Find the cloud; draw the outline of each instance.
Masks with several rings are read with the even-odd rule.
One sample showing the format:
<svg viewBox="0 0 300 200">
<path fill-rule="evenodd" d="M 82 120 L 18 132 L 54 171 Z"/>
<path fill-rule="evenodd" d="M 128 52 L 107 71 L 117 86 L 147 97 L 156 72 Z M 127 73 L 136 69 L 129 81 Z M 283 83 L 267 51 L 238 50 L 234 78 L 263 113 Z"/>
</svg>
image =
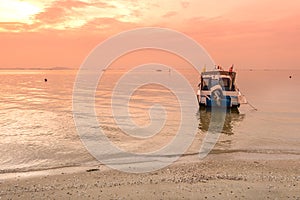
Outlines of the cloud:
<svg viewBox="0 0 300 200">
<path fill-rule="evenodd" d="M 106 27 L 110 27 L 110 28 L 115 26 L 126 27 L 131 23 L 142 17 L 143 13 L 138 8 L 137 2 L 131 2 L 127 5 L 121 4 L 117 2 L 111 2 L 107 3 L 101 0 L 95 1 L 71 0 L 66 0 L 60 1 L 56 0 L 46 6 L 43 11 L 33 16 L 32 17 L 32 25 L 16 22 L 18 23 L 1 24 L 0 31 L 16 32 L 25 31 L 57 30 L 70 30 L 79 29 L 81 30 L 87 28 L 92 31 L 93 24 L 95 30 L 101 29 L 102 31 Z M 100 20 L 102 23 L 98 24 Z"/>
<path fill-rule="evenodd" d="M 20 32 L 24 31 L 33 30 L 39 27 L 40 25 L 36 23 L 34 24 L 28 24 L 20 22 L 0 22 L 0 32 L 8 32 L 6 31 L 13 32 Z"/>
<path fill-rule="evenodd" d="M 161 17 L 165 18 L 169 18 L 177 15 L 179 13 L 175 11 L 170 11 L 168 12 Z"/>
<path fill-rule="evenodd" d="M 181 1 L 181 4 L 182 8 L 188 8 L 190 4 L 190 2 L 186 1 Z"/>
<path fill-rule="evenodd" d="M 94 13 L 90 13 L 90 16 L 84 16 L 89 10 L 115 8 L 114 6 L 101 1 L 87 2 L 76 0 L 66 0 L 62 1 L 56 1 L 52 3 L 49 7 L 45 8 L 44 12 L 39 13 L 35 17 L 35 21 L 46 25 L 50 25 L 50 29 L 52 24 L 53 25 L 57 24 L 56 28 L 59 27 L 63 28 L 66 27 L 79 27 L 83 24 L 89 19 L 87 18 L 92 18 Z"/>
<path fill-rule="evenodd" d="M 129 29 L 137 27 L 138 25 L 134 23 L 130 22 L 124 22 L 119 20 L 115 18 L 107 18 L 103 17 L 105 18 L 96 18 L 87 22 L 87 23 L 80 28 L 81 30 L 88 31 L 93 31 L 97 32 L 97 31 L 101 30 L 103 35 L 103 31 L 110 34 Z"/>
<path fill-rule="evenodd" d="M 91 5 L 90 3 L 82 2 L 84 1 L 72 0 L 65 0 L 63 1 L 57 1 L 53 2 L 50 6 L 46 7 L 44 11 L 38 14 L 34 17 L 36 21 L 39 21 L 43 23 L 49 24 L 53 24 L 57 23 L 62 22 L 72 15 L 76 14 L 73 9 L 76 8 L 83 8 Z"/>
<path fill-rule="evenodd" d="M 40 13 L 35 16 L 35 22 L 39 22 L 48 24 L 52 24 L 60 22 L 66 18 L 66 12 L 65 8 L 59 7 L 48 7 L 45 11 Z"/>
<path fill-rule="evenodd" d="M 91 5 L 89 3 L 77 0 L 64 0 L 62 1 L 55 1 L 52 5 L 52 7 L 56 6 L 65 8 L 66 9 L 71 9 L 77 7 L 83 7 Z"/>
<path fill-rule="evenodd" d="M 31 17 L 31 22 L 30 24 L 15 22 L 5 23 L 1 23 L 1 31 L 10 31 L 14 32 L 27 31 L 37 31 L 38 29 L 53 28 L 54 28 L 53 25 L 58 24 L 63 24 L 68 20 L 74 16 L 76 16 L 76 12 L 72 9 L 77 8 L 82 8 L 93 5 L 101 5 L 98 3 L 87 3 L 82 1 L 76 0 L 66 0 L 62 1 L 54 1 L 49 5 L 43 9 L 43 11 L 36 14 Z M 107 4 L 101 3 L 102 7 L 103 6 Z"/>
</svg>

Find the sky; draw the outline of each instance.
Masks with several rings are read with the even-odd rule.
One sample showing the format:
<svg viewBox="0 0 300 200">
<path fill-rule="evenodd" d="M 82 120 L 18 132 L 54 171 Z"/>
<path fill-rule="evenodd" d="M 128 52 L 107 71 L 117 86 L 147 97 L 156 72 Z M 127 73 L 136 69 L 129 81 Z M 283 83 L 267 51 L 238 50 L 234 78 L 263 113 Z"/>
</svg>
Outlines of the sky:
<svg viewBox="0 0 300 200">
<path fill-rule="evenodd" d="M 160 27 L 169 28 L 183 33 L 192 38 L 203 46 L 217 64 L 224 66 L 228 66 L 232 64 L 241 69 L 255 68 L 262 69 L 268 68 L 281 69 L 300 69 L 300 0 L 294 0 L 283 1 L 279 0 L 227 0 L 223 1 L 217 0 L 114 0 L 107 1 L 100 0 L 0 0 L 0 68 L 38 68 L 61 67 L 78 68 L 91 51 L 100 43 L 110 37 L 123 31 L 144 27 Z"/>
</svg>

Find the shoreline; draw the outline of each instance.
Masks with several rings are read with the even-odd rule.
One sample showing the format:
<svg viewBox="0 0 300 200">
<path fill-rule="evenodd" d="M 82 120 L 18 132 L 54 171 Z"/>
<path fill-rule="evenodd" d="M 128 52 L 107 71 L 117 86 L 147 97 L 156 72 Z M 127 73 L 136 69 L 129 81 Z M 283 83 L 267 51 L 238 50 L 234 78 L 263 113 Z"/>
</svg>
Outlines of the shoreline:
<svg viewBox="0 0 300 200">
<path fill-rule="evenodd" d="M 204 158 L 199 159 L 199 158 L 197 153 L 190 155 L 183 155 L 176 161 L 172 164 L 170 166 L 188 163 L 200 163 L 205 162 L 208 160 L 229 160 L 236 161 L 247 162 L 276 161 L 299 161 L 300 164 L 300 158 L 298 153 L 294 154 L 285 155 L 279 154 L 255 153 L 251 153 L 237 152 L 233 150 L 232 152 L 225 152 L 220 153 L 216 150 L 212 150 L 209 155 Z M 19 169 L 13 170 L 0 170 L 0 182 L 7 179 L 20 178 L 24 178 L 40 176 L 49 175 L 56 175 L 68 173 L 78 173 L 95 168 L 107 171 L 108 170 L 116 170 L 106 166 L 95 159 L 94 161 L 82 164 L 72 165 L 60 166 L 48 168 L 32 169 L 25 170 Z"/>
<path fill-rule="evenodd" d="M 280 198 L 300 199 L 300 160 L 252 160 L 230 159 L 225 157 L 213 156 L 209 156 L 201 161 L 183 162 L 177 162 L 165 168 L 152 172 L 140 174 L 132 174 L 110 169 L 104 165 L 85 167 L 67 168 L 63 168 L 52 170 L 47 170 L 47 173 L 41 173 L 22 175 L 18 174 L 6 179 L 0 178 L 0 199 L 100 199 L 180 199 L 184 198 L 191 199 L 225 199 Z"/>
</svg>

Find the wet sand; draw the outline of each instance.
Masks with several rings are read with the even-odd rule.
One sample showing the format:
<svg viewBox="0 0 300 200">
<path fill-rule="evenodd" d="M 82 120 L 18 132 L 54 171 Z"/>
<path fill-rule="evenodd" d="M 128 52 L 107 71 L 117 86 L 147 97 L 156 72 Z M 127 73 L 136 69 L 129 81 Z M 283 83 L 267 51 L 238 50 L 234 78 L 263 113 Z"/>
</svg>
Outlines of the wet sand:
<svg viewBox="0 0 300 200">
<path fill-rule="evenodd" d="M 160 170 L 154 172 L 141 174 L 131 174 L 109 169 L 104 166 L 91 167 L 73 171 L 71 168 L 60 169 L 54 173 L 41 173 L 38 175 L 15 175 L 9 178 L 0 175 L 0 199 L 111 199 L 300 199 L 300 160 L 241 160 L 213 159 L 209 158 L 195 162 L 179 162 Z"/>
</svg>

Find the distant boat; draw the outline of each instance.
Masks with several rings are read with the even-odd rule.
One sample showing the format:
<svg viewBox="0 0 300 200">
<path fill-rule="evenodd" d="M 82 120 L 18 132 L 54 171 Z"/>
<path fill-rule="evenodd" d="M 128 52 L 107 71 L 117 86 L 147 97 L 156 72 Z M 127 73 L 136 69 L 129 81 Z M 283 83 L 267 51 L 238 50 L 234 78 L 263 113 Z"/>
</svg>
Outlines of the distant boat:
<svg viewBox="0 0 300 200">
<path fill-rule="evenodd" d="M 197 98 L 200 107 L 210 107 L 214 106 L 219 107 L 234 108 L 238 108 L 241 103 L 245 103 L 246 100 L 240 92 L 235 83 L 236 79 L 236 72 L 233 71 L 233 67 L 231 67 L 229 71 L 225 71 L 220 67 L 219 67 L 211 71 L 201 72 L 201 80 L 198 86 Z"/>
</svg>

